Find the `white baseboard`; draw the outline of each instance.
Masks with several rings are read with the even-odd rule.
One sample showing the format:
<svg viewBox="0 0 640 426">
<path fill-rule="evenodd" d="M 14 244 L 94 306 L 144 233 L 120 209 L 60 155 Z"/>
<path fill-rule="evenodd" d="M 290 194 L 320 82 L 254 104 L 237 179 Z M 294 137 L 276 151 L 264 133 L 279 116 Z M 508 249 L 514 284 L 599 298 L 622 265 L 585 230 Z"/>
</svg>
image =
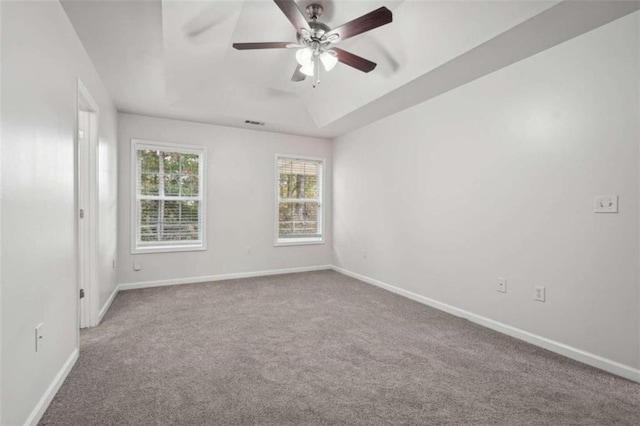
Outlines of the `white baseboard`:
<svg viewBox="0 0 640 426">
<path fill-rule="evenodd" d="M 98 324 L 100 323 L 120 290 L 126 290 L 171 285 L 216 281 L 243 278 L 274 275 L 294 273 L 315 271 L 332 269 L 332 265 L 319 265 L 313 266 L 261 271 L 257 271 L 206 276 L 177 279 L 131 283 L 119 284 L 114 289 L 108 300 L 100 310 L 98 317 Z M 76 348 L 64 364 L 35 407 L 25 422 L 23 426 L 36 426 L 40 420 L 55 395 L 73 367 L 79 356 L 79 350 Z"/>
<path fill-rule="evenodd" d="M 98 315 L 97 324 L 95 325 L 99 325 L 101 323 L 104 316 L 110 307 L 117 294 L 120 290 L 120 285 L 116 285 L 109 298 L 104 305 L 100 310 Z"/>
<path fill-rule="evenodd" d="M 527 342 L 572 359 L 633 381 L 640 382 L 640 369 L 635 368 L 570 346 L 508 325 L 473 313 L 403 289 L 345 269 L 333 265 L 332 270 L 384 289 L 456 316 L 461 317 L 478 324 L 491 329 Z"/>
<path fill-rule="evenodd" d="M 71 355 L 64 364 L 35 407 L 25 422 L 23 426 L 36 426 L 42 417 L 49 405 L 78 359 L 79 353 L 78 348 L 75 348 Z"/>
<path fill-rule="evenodd" d="M 153 287 L 198 283 L 225 280 L 254 277 L 275 275 L 295 273 L 315 271 L 332 269 L 332 265 L 319 265 L 317 266 L 299 267 L 273 270 L 245 272 L 224 274 L 205 276 L 159 280 L 118 284 L 119 291 Z"/>
</svg>

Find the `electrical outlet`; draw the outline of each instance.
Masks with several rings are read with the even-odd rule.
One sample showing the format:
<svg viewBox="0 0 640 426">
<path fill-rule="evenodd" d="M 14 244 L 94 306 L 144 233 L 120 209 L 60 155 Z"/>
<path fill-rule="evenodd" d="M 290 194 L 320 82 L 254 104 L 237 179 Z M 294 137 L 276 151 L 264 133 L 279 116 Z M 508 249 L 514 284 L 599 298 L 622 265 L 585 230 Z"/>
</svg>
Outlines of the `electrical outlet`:
<svg viewBox="0 0 640 426">
<path fill-rule="evenodd" d="M 247 255 L 251 255 L 252 253 L 252 247 L 248 246 L 247 248 L 246 246 L 245 254 Z"/>
<path fill-rule="evenodd" d="M 41 323 L 35 327 L 35 351 L 38 352 L 42 349 L 44 335 L 44 331 L 43 329 L 44 325 L 45 324 Z"/>
<path fill-rule="evenodd" d="M 133 264 L 133 270 L 136 271 L 140 271 L 142 268 L 140 263 L 136 262 L 134 263 Z"/>
<path fill-rule="evenodd" d="M 618 195 L 598 195 L 594 197 L 594 213 L 618 213 Z"/>
<path fill-rule="evenodd" d="M 115 269 L 116 267 L 116 260 L 114 257 L 112 260 L 112 269 Z"/>
<path fill-rule="evenodd" d="M 545 302 L 545 292 L 546 294 L 545 287 L 543 286 L 535 286 L 534 289 L 535 291 L 534 300 L 542 302 Z"/>
<path fill-rule="evenodd" d="M 362 259 L 363 258 L 367 258 L 367 251 L 366 249 L 362 249 L 361 252 Z"/>
<path fill-rule="evenodd" d="M 498 277 L 497 286 L 496 290 L 499 292 L 504 293 L 508 292 L 507 291 L 507 282 L 506 278 L 502 277 Z"/>
</svg>

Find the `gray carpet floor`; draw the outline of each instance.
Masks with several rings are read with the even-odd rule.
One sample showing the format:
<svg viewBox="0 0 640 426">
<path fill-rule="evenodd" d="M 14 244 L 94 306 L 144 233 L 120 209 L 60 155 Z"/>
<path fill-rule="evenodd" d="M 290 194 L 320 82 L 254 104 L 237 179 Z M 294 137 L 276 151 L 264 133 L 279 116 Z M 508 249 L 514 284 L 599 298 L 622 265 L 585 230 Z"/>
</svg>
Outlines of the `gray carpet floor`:
<svg viewBox="0 0 640 426">
<path fill-rule="evenodd" d="M 126 291 L 118 295 L 100 327 L 82 331 L 80 358 L 41 420 L 40 425 L 215 425 L 256 424 L 264 425 L 389 424 L 459 425 L 640 425 L 640 384 L 630 382 L 331 271 L 315 272 Z"/>
</svg>

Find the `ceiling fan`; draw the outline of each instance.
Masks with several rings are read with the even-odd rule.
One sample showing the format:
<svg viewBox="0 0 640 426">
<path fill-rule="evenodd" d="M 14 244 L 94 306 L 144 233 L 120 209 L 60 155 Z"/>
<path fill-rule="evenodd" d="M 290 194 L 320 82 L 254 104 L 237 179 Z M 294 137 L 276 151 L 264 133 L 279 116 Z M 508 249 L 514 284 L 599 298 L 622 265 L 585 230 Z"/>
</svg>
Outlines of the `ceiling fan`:
<svg viewBox="0 0 640 426">
<path fill-rule="evenodd" d="M 297 37 L 297 43 L 281 42 L 233 43 L 233 48 L 240 50 L 286 48 L 297 48 L 296 57 L 298 65 L 291 79 L 296 82 L 303 81 L 307 76 L 315 78 L 313 88 L 319 84 L 321 67 L 326 71 L 330 71 L 339 61 L 361 71 L 367 73 L 373 70 L 377 64 L 366 59 L 341 49 L 333 46 L 336 43 L 392 22 L 392 13 L 387 7 L 382 7 L 331 30 L 326 24 L 318 21 L 323 11 L 322 5 L 312 4 L 305 8 L 310 20 L 308 22 L 293 0 L 273 0 L 296 29 Z"/>
</svg>

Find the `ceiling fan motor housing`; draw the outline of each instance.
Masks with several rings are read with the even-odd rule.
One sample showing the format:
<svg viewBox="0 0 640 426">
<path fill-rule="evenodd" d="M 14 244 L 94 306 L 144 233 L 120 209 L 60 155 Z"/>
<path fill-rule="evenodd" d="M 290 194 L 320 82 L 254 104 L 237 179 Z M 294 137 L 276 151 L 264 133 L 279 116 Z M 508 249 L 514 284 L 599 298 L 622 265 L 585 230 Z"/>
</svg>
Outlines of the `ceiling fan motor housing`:
<svg viewBox="0 0 640 426">
<path fill-rule="evenodd" d="M 308 22 L 311 32 L 307 35 L 302 32 L 297 34 L 298 43 L 307 44 L 312 41 L 320 41 L 325 33 L 331 30 L 326 24 L 316 21 L 323 14 L 323 7 L 318 4 L 311 4 L 305 8 L 310 20 Z"/>
<path fill-rule="evenodd" d="M 309 35 L 309 38 L 305 37 L 304 31 L 297 34 L 298 43 L 303 44 L 307 44 L 311 41 L 321 41 L 324 34 L 330 31 L 330 27 L 323 23 L 316 21 L 310 21 L 309 24 L 311 31 Z"/>
</svg>

